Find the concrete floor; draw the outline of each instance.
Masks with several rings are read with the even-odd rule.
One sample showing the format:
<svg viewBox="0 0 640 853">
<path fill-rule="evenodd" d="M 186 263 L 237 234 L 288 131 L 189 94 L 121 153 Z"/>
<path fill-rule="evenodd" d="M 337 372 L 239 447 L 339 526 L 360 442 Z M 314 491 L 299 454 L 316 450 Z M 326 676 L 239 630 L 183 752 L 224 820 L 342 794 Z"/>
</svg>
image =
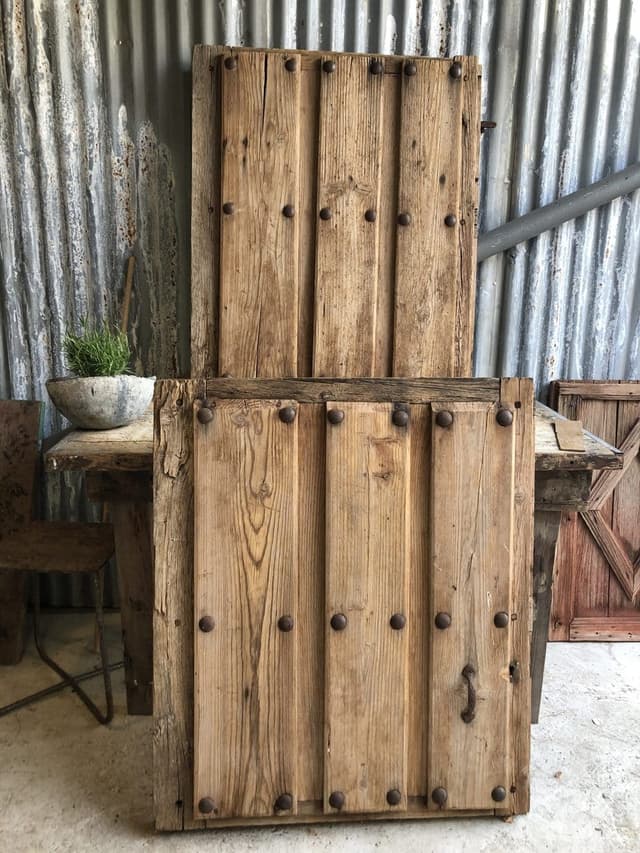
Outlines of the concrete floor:
<svg viewBox="0 0 640 853">
<path fill-rule="evenodd" d="M 587 853 L 640 851 L 640 645 L 639 644 L 553 644 L 549 649 L 545 696 L 539 725 L 533 728 L 531 813 L 509 823 L 496 819 L 424 821 L 245 830 L 159 835 L 152 829 L 151 719 L 126 716 L 121 669 L 116 674 L 116 718 L 108 729 L 96 724 L 76 697 L 66 692 L 0 720 L 0 850 L 15 853 L 38 851 L 194 851 L 199 850 L 250 851 L 390 850 L 450 853 L 489 851 L 554 851 Z M 55 616 L 44 622 L 48 632 L 64 640 L 49 647 L 71 668 L 81 672 L 95 663 L 89 652 L 91 616 Z M 37 661 L 31 646 L 20 666 L 0 669 L 0 704 L 55 682 L 56 676 Z M 119 653 L 117 616 L 109 616 L 109 637 L 114 661 Z M 90 694 L 99 697 L 98 680 L 88 683 Z"/>
</svg>

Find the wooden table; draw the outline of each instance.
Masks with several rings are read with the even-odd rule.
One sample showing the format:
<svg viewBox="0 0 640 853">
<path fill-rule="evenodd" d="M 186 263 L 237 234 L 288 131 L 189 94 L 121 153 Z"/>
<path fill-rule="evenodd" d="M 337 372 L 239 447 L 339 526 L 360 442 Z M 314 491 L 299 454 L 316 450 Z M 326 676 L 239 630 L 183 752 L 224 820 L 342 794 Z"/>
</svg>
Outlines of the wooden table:
<svg viewBox="0 0 640 853">
<path fill-rule="evenodd" d="M 151 536 L 153 427 L 151 414 L 130 426 L 108 431 L 72 431 L 50 449 L 45 456 L 47 471 L 85 470 L 88 497 L 92 500 L 109 502 L 115 532 L 124 647 L 128 713 L 149 715 L 152 711 L 152 656 L 153 574 Z M 593 470 L 622 467 L 622 454 L 616 449 L 584 431 L 585 451 L 562 451 L 557 444 L 554 422 L 566 419 L 541 404 L 536 405 L 536 497 L 534 551 L 534 598 L 535 614 L 532 647 L 532 720 L 538 720 L 549 619 L 555 548 L 562 511 L 578 511 L 586 506 Z"/>
</svg>

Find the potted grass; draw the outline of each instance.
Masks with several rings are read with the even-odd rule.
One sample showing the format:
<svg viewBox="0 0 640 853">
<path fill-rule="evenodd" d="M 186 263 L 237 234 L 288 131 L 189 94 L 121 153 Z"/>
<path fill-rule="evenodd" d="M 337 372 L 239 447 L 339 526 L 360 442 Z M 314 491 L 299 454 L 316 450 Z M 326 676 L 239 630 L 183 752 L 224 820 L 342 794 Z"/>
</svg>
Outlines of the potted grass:
<svg viewBox="0 0 640 853">
<path fill-rule="evenodd" d="M 85 322 L 81 335 L 69 333 L 65 336 L 63 347 L 68 367 L 75 376 L 48 380 L 47 385 L 48 393 L 55 406 L 74 426 L 85 429 L 109 429 L 125 425 L 142 416 L 151 402 L 155 378 L 140 377 L 130 374 L 131 352 L 126 334 L 105 324 L 100 328 L 89 328 Z"/>
</svg>

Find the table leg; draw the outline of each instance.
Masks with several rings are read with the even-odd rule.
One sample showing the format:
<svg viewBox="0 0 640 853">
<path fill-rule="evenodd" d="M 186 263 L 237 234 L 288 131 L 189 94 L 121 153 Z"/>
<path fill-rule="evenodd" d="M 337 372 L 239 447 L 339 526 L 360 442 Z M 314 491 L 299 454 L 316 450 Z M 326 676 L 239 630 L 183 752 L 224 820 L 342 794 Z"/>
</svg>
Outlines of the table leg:
<svg viewBox="0 0 640 853">
<path fill-rule="evenodd" d="M 19 663 L 24 651 L 26 604 L 26 597 L 25 576 L 24 572 L 12 571 L 0 571 L 0 665 L 13 665 Z"/>
<path fill-rule="evenodd" d="M 534 616 L 531 652 L 532 702 L 532 723 L 538 723 L 542 691 L 542 687 L 550 618 L 554 560 L 561 516 L 559 511 L 536 510 L 534 525 Z"/>
<path fill-rule="evenodd" d="M 127 711 L 130 715 L 152 715 L 153 665 L 153 639 L 152 634 L 153 600 L 152 523 L 152 504 L 141 502 L 118 501 L 109 505 L 114 530 L 120 599 L 121 618 L 124 650 Z"/>
</svg>

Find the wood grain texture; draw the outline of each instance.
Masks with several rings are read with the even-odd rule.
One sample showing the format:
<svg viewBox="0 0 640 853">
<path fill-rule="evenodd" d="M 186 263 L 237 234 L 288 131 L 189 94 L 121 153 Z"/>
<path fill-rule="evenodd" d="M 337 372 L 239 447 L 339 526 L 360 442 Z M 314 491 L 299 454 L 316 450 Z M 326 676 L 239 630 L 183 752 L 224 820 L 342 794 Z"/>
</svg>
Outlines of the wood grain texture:
<svg viewBox="0 0 640 853">
<path fill-rule="evenodd" d="M 335 64 L 335 72 L 321 75 L 317 202 L 318 210 L 330 210 L 330 218 L 317 217 L 315 316 L 313 376 L 371 376 L 374 371 L 375 357 L 378 254 L 378 211 L 380 202 L 381 136 L 382 128 L 383 74 L 371 74 L 369 57 L 345 54 L 331 57 Z M 370 222 L 365 219 L 367 209 L 376 212 L 375 221 Z"/>
<path fill-rule="evenodd" d="M 577 617 L 573 619 L 570 628 L 570 639 L 574 641 L 595 642 L 603 641 L 608 642 L 640 642 L 640 621 L 637 616 L 621 617 Z"/>
<path fill-rule="evenodd" d="M 532 700 L 531 719 L 533 723 L 537 723 L 539 718 L 547 644 L 549 633 L 554 562 L 561 517 L 562 513 L 536 510 L 534 524 L 534 571 L 533 584 L 534 614 L 531 650 L 531 682 Z"/>
<path fill-rule="evenodd" d="M 560 449 L 565 450 L 583 452 L 586 450 L 583 430 L 581 421 L 562 420 L 558 420 L 554 422 L 557 443 Z"/>
<path fill-rule="evenodd" d="M 222 149 L 221 204 L 232 205 L 232 212 L 221 214 L 220 259 L 220 288 L 219 373 L 237 376 L 294 376 L 297 371 L 298 303 L 298 191 L 300 67 L 291 72 L 286 69 L 283 54 L 237 51 L 232 53 L 237 65 L 229 70 L 220 57 L 222 88 Z M 293 205 L 295 215 L 288 217 L 282 213 L 286 205 Z"/>
<path fill-rule="evenodd" d="M 559 447 L 556 437 L 555 424 L 569 417 L 577 418 L 577 397 L 569 409 L 563 406 L 563 413 L 556 412 L 539 402 L 535 402 L 536 430 L 536 470 L 549 469 L 581 470 L 618 469 L 622 467 L 623 459 L 619 449 L 583 428 L 583 434 L 585 449 L 583 453 L 564 450 Z"/>
<path fill-rule="evenodd" d="M 434 404 L 432 425 L 430 531 L 431 568 L 430 671 L 428 777 L 430 790 L 442 787 L 448 792 L 446 809 L 494 807 L 491 792 L 499 784 L 509 791 L 510 627 L 499 629 L 493 625 L 495 612 L 511 613 L 511 576 L 524 567 L 513 565 L 513 527 L 515 430 L 497 425 L 496 407 L 479 404 Z M 469 664 L 473 669 L 473 686 L 477 692 L 475 718 L 466 723 L 461 716 L 471 696 L 462 673 Z M 453 424 L 446 429 L 436 425 L 437 412 L 445 409 L 453 414 Z M 451 615 L 451 626 L 443 630 L 436 628 L 435 619 L 439 611 Z M 430 809 L 441 808 L 430 798 Z"/>
<path fill-rule="evenodd" d="M 211 424 L 194 424 L 194 559 L 195 563 L 194 618 L 196 626 L 202 616 L 212 616 L 216 627 L 211 631 L 195 630 L 194 699 L 195 715 L 194 748 L 194 817 L 201 817 L 197 804 L 203 796 L 214 799 L 216 817 L 269 816 L 279 795 L 289 793 L 294 799 L 290 814 L 297 812 L 296 662 L 298 623 L 297 606 L 298 504 L 297 471 L 298 422 L 283 423 L 278 416 L 279 401 L 219 401 Z M 279 631 L 278 618 L 287 615 L 293 619 L 293 631 Z"/>
<path fill-rule="evenodd" d="M 203 824 L 193 819 L 193 559 L 193 401 L 205 393 L 204 381 L 196 380 L 163 380 L 156 383 L 154 402 L 154 543 L 155 601 L 153 625 L 153 691 L 154 721 L 153 742 L 154 812 L 156 829 L 166 831 L 194 828 Z"/>
<path fill-rule="evenodd" d="M 612 380 L 575 380 L 573 381 L 556 381 L 551 383 L 550 390 L 550 398 L 555 408 L 560 399 L 576 395 L 583 399 L 600 400 L 640 400 L 640 381 Z"/>
<path fill-rule="evenodd" d="M 632 556 L 634 562 L 635 574 L 634 586 L 637 590 L 640 579 L 640 499 L 640 465 L 639 448 L 634 445 L 640 423 L 640 401 L 621 400 L 618 404 L 617 423 L 617 440 L 625 454 L 625 473 L 618 483 L 613 499 L 612 527 L 618 534 L 626 553 Z M 632 603 L 621 588 L 615 575 L 609 574 L 609 617 L 616 619 L 623 617 L 630 617 L 640 621 L 640 600 Z"/>
<path fill-rule="evenodd" d="M 462 120 L 465 80 L 451 78 L 449 64 L 435 59 L 414 64 L 417 72 L 412 76 L 403 75 L 401 122 L 398 163 L 399 173 L 397 212 L 411 216 L 409 225 L 397 224 L 395 311 L 393 357 L 393 376 L 457 376 L 455 333 L 458 325 L 459 289 L 469 289 L 469 282 L 461 280 L 459 235 L 461 214 Z M 456 216 L 454 227 L 446 227 L 445 217 Z M 470 359 L 463 375 L 470 375 Z M 472 325 L 465 330 L 470 337 L 473 333 Z"/>
<path fill-rule="evenodd" d="M 409 440 L 407 429 L 393 425 L 390 404 L 338 403 L 327 406 L 344 411 L 344 422 L 327 426 L 326 495 L 326 620 L 325 737 L 325 811 L 334 811 L 328 800 L 332 791 L 341 791 L 345 797 L 344 811 L 359 813 L 406 809 L 407 784 L 406 769 L 406 710 L 408 638 L 405 630 L 393 630 L 389 620 L 393 614 L 407 615 L 406 564 L 408 552 Z M 340 613 L 348 619 L 345 630 L 333 630 L 329 619 Z M 400 792 L 400 803 L 390 807 L 385 796 L 393 788 Z"/>
<path fill-rule="evenodd" d="M 220 112 L 220 85 L 221 67 L 216 58 L 225 51 L 221 46 L 196 45 L 193 53 L 192 76 L 192 176 L 191 211 L 191 375 L 198 377 L 217 374 L 219 303 L 220 168 L 221 155 Z"/>
<path fill-rule="evenodd" d="M 298 623 L 301 629 L 296 633 L 297 653 L 297 739 L 298 761 L 297 773 L 298 799 L 304 801 L 322 801 L 324 786 L 324 643 L 326 624 L 324 609 L 325 593 L 325 440 L 326 413 L 324 404 L 306 404 L 298 407 L 299 444 L 302 449 L 301 462 L 298 469 L 299 486 L 298 522 Z"/>
<path fill-rule="evenodd" d="M 633 490 L 632 480 L 637 480 L 637 477 L 633 477 L 630 468 L 635 474 L 638 463 L 637 457 L 640 446 L 640 419 L 636 420 L 629 429 L 627 421 L 629 411 L 634 417 L 640 410 L 640 405 L 633 403 L 626 403 L 620 402 L 618 406 L 617 440 L 620 450 L 623 455 L 623 468 L 615 470 L 602 471 L 595 481 L 590 495 L 589 510 L 599 510 L 620 482 L 629 475 L 621 489 L 624 493 L 629 487 Z M 616 507 L 625 506 L 626 502 L 619 496 L 615 502 Z M 636 547 L 640 547 L 639 541 Z"/>
<path fill-rule="evenodd" d="M 510 697 L 509 720 L 511 736 L 510 749 L 510 792 L 513 814 L 523 814 L 530 810 L 530 771 L 531 676 L 530 665 L 532 630 L 534 531 L 534 450 L 535 446 L 534 389 L 531 379 L 501 379 L 500 404 L 509 408 L 514 414 L 514 485 L 511 596 L 511 624 Z"/>
<path fill-rule="evenodd" d="M 129 471 L 151 470 L 153 451 L 153 414 L 151 407 L 144 417 L 126 426 L 108 430 L 73 430 L 67 433 L 48 450 L 45 455 L 46 471 L 87 470 Z"/>
<path fill-rule="evenodd" d="M 21 528 L 31 521 L 34 509 L 34 487 L 38 463 L 42 402 L 4 400 L 0 402 L 0 434 L 1 438 L 0 471 L 0 557 L 2 552 L 2 540 L 4 536 Z M 24 574 L 16 571 L 0 572 L 0 665 L 16 664 L 22 658 L 24 647 L 26 604 L 26 590 Z"/>
<path fill-rule="evenodd" d="M 153 508 L 152 503 L 116 501 L 109 506 L 114 529 L 125 668 L 125 681 L 127 696 L 127 710 L 129 714 L 150 715 L 153 709 L 153 605 L 154 574 L 152 542 Z"/>
<path fill-rule="evenodd" d="M 633 600 L 636 593 L 634 580 L 635 574 L 635 568 L 627 553 L 620 539 L 603 517 L 601 511 L 581 513 L 581 517 L 598 547 L 600 555 L 604 558 L 615 575 L 625 594 L 629 600 Z M 609 579 L 605 575 L 605 582 Z"/>
</svg>

